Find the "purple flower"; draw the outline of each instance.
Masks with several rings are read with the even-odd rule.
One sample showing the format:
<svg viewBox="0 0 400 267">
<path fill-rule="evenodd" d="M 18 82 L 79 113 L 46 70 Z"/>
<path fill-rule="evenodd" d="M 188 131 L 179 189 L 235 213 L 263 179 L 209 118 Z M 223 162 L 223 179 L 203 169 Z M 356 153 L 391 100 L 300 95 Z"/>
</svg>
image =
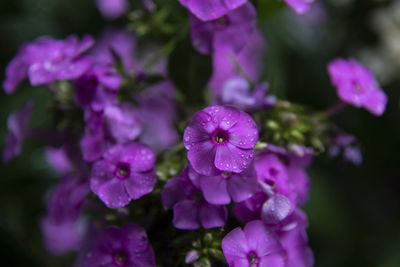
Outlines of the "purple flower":
<svg viewBox="0 0 400 267">
<path fill-rule="evenodd" d="M 21 153 L 22 149 L 23 139 L 27 136 L 28 132 L 28 127 L 29 121 L 33 106 L 33 102 L 29 101 L 25 105 L 23 109 L 19 111 L 15 111 L 8 116 L 7 123 L 8 132 L 5 138 L 4 144 L 3 157 L 4 162 L 7 162 L 16 157 Z"/>
<path fill-rule="evenodd" d="M 110 20 L 118 18 L 126 14 L 129 10 L 129 2 L 126 0 L 96 0 L 96 3 L 99 10 L 103 16 L 105 18 Z"/>
<path fill-rule="evenodd" d="M 257 220 L 248 223 L 243 230 L 239 227 L 234 229 L 225 236 L 222 241 L 222 249 L 229 266 L 232 267 L 263 267 L 261 266 L 275 267 L 284 266 L 284 253 L 276 235 L 272 231 L 268 230 L 261 221 Z"/>
<path fill-rule="evenodd" d="M 285 252 L 286 258 L 286 267 L 310 267 L 314 265 L 314 257 L 312 251 L 308 245 L 308 240 L 306 232 L 307 224 L 307 219 L 305 214 L 299 210 L 296 210 L 285 222 L 277 231 L 280 241 Z"/>
<path fill-rule="evenodd" d="M 100 37 L 95 46 L 90 53 L 95 63 L 107 65 L 115 65 L 117 59 L 122 62 L 124 69 L 126 73 L 130 73 L 137 68 L 137 63 L 135 60 L 136 42 L 136 38 L 134 34 L 125 30 L 121 29 L 108 29 L 102 33 Z"/>
<path fill-rule="evenodd" d="M 222 205 L 229 204 L 232 200 L 236 202 L 241 202 L 251 197 L 257 190 L 258 186 L 255 169 L 254 169 L 253 165 L 251 165 L 240 173 L 226 172 L 219 172 L 218 174 L 210 176 L 205 176 L 197 173 L 191 168 L 189 168 L 188 175 L 192 182 L 200 188 L 207 202 L 216 205 Z"/>
<path fill-rule="evenodd" d="M 200 227 L 200 223 L 205 228 L 221 227 L 224 226 L 227 218 L 227 209 L 223 206 L 218 206 L 210 204 L 204 199 L 201 192 L 191 181 L 188 176 L 189 167 L 186 167 L 179 176 L 171 179 L 166 184 L 162 193 L 162 200 L 165 206 L 169 209 L 173 209 L 174 216 L 173 219 L 173 223 L 176 228 L 190 230 L 197 229 Z"/>
<path fill-rule="evenodd" d="M 195 171 L 201 174 L 206 175 L 216 174 L 218 170 L 239 173 L 249 166 L 253 158 L 254 152 L 253 148 L 256 144 L 258 140 L 258 132 L 256 124 L 249 114 L 230 106 L 210 106 L 194 114 L 184 132 L 184 143 L 185 147 L 188 151 L 188 158 Z"/>
<path fill-rule="evenodd" d="M 103 112 L 95 112 L 88 110 L 85 113 L 85 120 L 86 124 L 85 133 L 80 144 L 84 160 L 87 161 L 93 161 L 99 159 L 107 148 L 116 143 L 123 144 L 136 139 L 139 135 L 141 133 L 142 127 L 140 123 L 135 109 L 128 102 L 123 104 L 107 106 Z"/>
<path fill-rule="evenodd" d="M 299 14 L 303 14 L 309 10 L 310 6 L 310 4 L 315 0 L 285 0 L 286 3 L 293 8 L 295 12 Z"/>
<path fill-rule="evenodd" d="M 191 27 L 191 36 L 193 45 L 200 53 L 209 54 L 213 52 L 217 44 L 222 42 L 230 46 L 235 53 L 239 52 L 246 44 L 249 41 L 248 38 L 255 29 L 256 19 L 257 14 L 253 4 L 248 3 L 240 7 L 229 12 L 224 16 L 212 21 L 205 21 L 199 20 L 196 16 L 192 15 L 189 16 Z M 229 39 L 229 43 L 225 41 Z"/>
<path fill-rule="evenodd" d="M 59 148 L 47 147 L 45 151 L 45 158 L 47 162 L 56 172 L 61 173 L 66 173 L 72 170 L 73 169 L 73 165 L 67 154 L 66 148 L 64 147 Z"/>
<path fill-rule="evenodd" d="M 79 219 L 84 199 L 89 192 L 89 186 L 88 179 L 66 175 L 52 193 L 48 204 L 46 216 L 41 221 L 41 225 L 44 237 L 46 247 L 51 253 L 59 254 L 78 249 L 81 243 L 85 226 L 83 221 Z"/>
<path fill-rule="evenodd" d="M 128 267 L 132 266 L 143 267 L 151 267 L 155 266 L 155 260 L 154 253 L 145 231 L 142 227 L 132 223 L 128 223 L 119 228 L 113 226 L 107 227 L 97 234 L 86 254 L 83 266 L 86 267 L 97 267 L 101 266 L 114 267 Z"/>
<path fill-rule="evenodd" d="M 176 110 L 173 100 L 174 94 L 174 88 L 171 82 L 166 81 L 155 84 L 139 95 L 135 98 L 139 103 L 139 107 L 137 111 L 137 117 L 142 127 L 142 131 L 139 140 L 148 145 L 157 151 L 161 151 L 171 147 L 179 141 L 179 136 L 174 125 L 177 119 Z"/>
<path fill-rule="evenodd" d="M 89 69 L 91 62 L 90 58 L 81 56 L 94 42 L 91 36 L 85 35 L 80 42 L 76 36 L 70 36 L 64 40 L 58 40 L 48 37 L 42 37 L 29 44 L 26 44 L 21 47 L 17 55 L 8 65 L 6 71 L 6 79 L 3 84 L 4 89 L 8 94 L 13 93 L 18 85 L 28 76 L 31 84 L 35 86 L 39 85 L 48 84 L 56 80 L 65 80 L 77 78 Z"/>
<path fill-rule="evenodd" d="M 266 49 L 265 41 L 260 31 L 256 30 L 255 29 L 249 37 L 246 44 L 240 52 L 236 53 L 230 44 L 224 40 L 218 40 L 214 42 L 213 63 L 213 74 L 208 85 L 210 86 L 212 95 L 217 98 L 220 97 L 222 91 L 225 83 L 229 80 L 235 78 L 241 78 L 248 79 L 254 83 L 258 83 L 263 70 L 263 55 Z"/>
<path fill-rule="evenodd" d="M 156 154 L 148 146 L 139 143 L 132 143 L 126 146 L 116 145 L 110 148 L 103 156 L 104 158 L 94 163 L 92 170 L 90 184 L 91 189 L 105 204 L 108 208 L 116 208 L 125 206 L 133 199 L 138 199 L 144 195 L 149 193 L 153 190 L 156 180 L 156 176 L 154 168 Z"/>
<path fill-rule="evenodd" d="M 223 86 L 220 98 L 216 101 L 221 104 L 230 104 L 242 109 L 249 111 L 255 111 L 264 108 L 269 108 L 273 106 L 276 101 L 276 97 L 272 96 L 266 96 L 268 88 L 268 84 L 261 84 L 255 87 L 252 93 L 249 82 L 243 78 L 236 77 L 226 81 Z"/>
<path fill-rule="evenodd" d="M 328 153 L 330 157 L 335 157 L 339 156 L 340 153 L 344 153 L 343 154 L 344 159 L 351 163 L 355 165 L 361 165 L 362 163 L 362 155 L 360 149 L 357 145 L 357 141 L 355 137 L 352 135 L 341 132 L 338 132 L 336 136 L 334 137 L 331 145 L 329 148 Z"/>
<path fill-rule="evenodd" d="M 92 66 L 85 74 L 75 81 L 76 93 L 76 100 L 79 105 L 84 109 L 90 108 L 95 111 L 100 111 L 109 105 L 116 104 L 117 100 L 117 92 L 120 87 L 122 82 L 122 78 L 115 70 L 111 65 L 105 65 L 97 64 Z"/>
<path fill-rule="evenodd" d="M 339 58 L 328 64 L 328 71 L 333 85 L 337 87 L 337 92 L 342 101 L 349 103 L 357 107 L 364 107 L 376 116 L 379 116 L 383 114 L 385 110 L 387 101 L 387 97 L 383 90 L 379 86 L 379 85 L 371 71 L 358 62 L 354 59 L 347 60 Z"/>
<path fill-rule="evenodd" d="M 201 20 L 205 21 L 214 20 L 219 18 L 225 15 L 230 11 L 239 7 L 247 2 L 247 0 L 217 0 L 219 1 L 211 0 L 178 0 L 182 5 L 189 9 L 192 14 L 193 14 Z"/>
</svg>

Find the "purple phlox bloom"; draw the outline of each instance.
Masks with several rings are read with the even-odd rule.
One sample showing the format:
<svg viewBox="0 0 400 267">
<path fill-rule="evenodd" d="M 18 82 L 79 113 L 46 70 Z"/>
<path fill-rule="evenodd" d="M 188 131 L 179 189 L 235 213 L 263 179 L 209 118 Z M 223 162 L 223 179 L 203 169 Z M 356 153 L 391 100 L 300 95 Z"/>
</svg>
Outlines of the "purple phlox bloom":
<svg viewBox="0 0 400 267">
<path fill-rule="evenodd" d="M 89 191 L 89 183 L 87 178 L 75 177 L 70 175 L 66 175 L 52 193 L 48 204 L 46 216 L 41 221 L 41 225 L 44 237 L 44 241 L 47 249 L 52 253 L 59 254 L 79 249 L 85 229 L 85 222 L 80 218 L 81 208 L 85 198 Z"/>
<path fill-rule="evenodd" d="M 227 212 L 226 207 L 214 205 L 207 202 L 204 198 L 202 193 L 191 181 L 188 176 L 189 167 L 185 167 L 185 168 L 180 175 L 169 180 L 165 186 L 161 195 L 164 205 L 169 209 L 173 209 L 173 223 L 176 228 L 188 230 L 198 229 L 201 225 L 205 228 L 223 227 L 227 219 Z"/>
<path fill-rule="evenodd" d="M 310 267 L 314 265 L 314 258 L 312 250 L 308 247 L 308 238 L 306 233 L 307 223 L 307 219 L 305 214 L 299 210 L 296 210 L 285 222 L 276 232 L 278 233 L 279 239 L 285 252 L 286 265 L 284 266 L 291 267 Z"/>
<path fill-rule="evenodd" d="M 315 0 L 285 0 L 285 1 L 295 12 L 299 14 L 303 14 L 309 10 L 311 3 Z"/>
<path fill-rule="evenodd" d="M 207 176 L 196 173 L 193 168 L 189 167 L 188 175 L 192 182 L 199 187 L 203 194 L 206 201 L 215 205 L 225 205 L 230 203 L 231 199 L 236 202 L 241 202 L 251 197 L 258 190 L 257 176 L 253 165 L 251 165 L 240 173 L 228 172 L 223 172 L 221 171 L 215 175 Z"/>
<path fill-rule="evenodd" d="M 372 72 L 367 68 L 354 59 L 346 60 L 342 58 L 338 58 L 329 63 L 328 70 L 333 85 L 336 86 L 338 95 L 342 101 L 351 104 L 356 107 L 361 107 L 365 108 L 378 117 L 383 114 L 386 108 L 387 101 L 387 97 L 383 90 L 381 89 Z"/>
<path fill-rule="evenodd" d="M 189 124 L 184 133 L 184 143 L 185 147 L 188 151 L 188 159 L 195 171 L 204 175 L 212 175 L 218 173 L 218 170 L 239 173 L 248 167 L 253 159 L 254 153 L 253 149 L 258 140 L 258 132 L 256 124 L 250 115 L 231 106 L 210 106 L 194 114 L 190 120 Z"/>
<path fill-rule="evenodd" d="M 287 173 L 289 178 L 289 183 L 292 193 L 295 197 L 295 203 L 300 205 L 304 205 L 308 199 L 309 192 L 311 183 L 305 169 L 312 163 L 314 151 L 310 148 L 298 145 L 293 145 L 288 148 L 280 147 L 278 146 L 268 145 L 266 150 L 276 154 L 280 156 L 279 157 L 286 166 Z"/>
<path fill-rule="evenodd" d="M 84 260 L 83 267 L 97 267 L 101 266 L 114 267 L 129 267 L 133 266 L 142 267 L 155 267 L 155 258 L 154 253 L 145 231 L 142 227 L 132 223 L 128 223 L 119 228 L 115 226 L 110 226 L 104 229 L 97 234 L 86 252 L 86 256 Z"/>
<path fill-rule="evenodd" d="M 187 264 L 191 264 L 198 260 L 199 258 L 198 252 L 196 250 L 192 250 L 188 252 L 185 257 L 185 263 Z"/>
<path fill-rule="evenodd" d="M 259 219 L 248 223 L 243 230 L 239 227 L 234 229 L 225 236 L 222 241 L 222 249 L 228 264 L 231 267 L 277 267 L 284 266 L 284 254 L 276 234 L 269 230 Z"/>
<path fill-rule="evenodd" d="M 217 0 L 219 1 L 211 0 L 179 0 L 179 2 L 189 10 L 193 14 L 201 20 L 204 21 L 214 20 L 219 18 L 225 15 L 230 11 L 235 9 L 239 7 L 247 2 L 247 0 Z"/>
<path fill-rule="evenodd" d="M 124 143 L 135 140 L 139 135 L 141 133 L 142 127 L 137 116 L 137 113 L 133 106 L 127 103 L 117 105 L 109 106 L 105 108 L 103 116 L 104 124 L 106 131 L 113 140 L 118 143 Z"/>
<path fill-rule="evenodd" d="M 345 160 L 355 165 L 361 165 L 362 163 L 362 155 L 359 147 L 358 146 L 356 138 L 352 135 L 342 132 L 338 132 L 334 138 L 333 138 L 331 146 L 329 148 L 328 153 L 330 157 L 337 157 L 342 153 Z"/>
<path fill-rule="evenodd" d="M 111 20 L 114 19 L 121 17 L 126 14 L 129 10 L 129 2 L 126 0 L 96 0 L 97 7 L 104 18 Z"/>
<path fill-rule="evenodd" d="M 155 160 L 156 156 L 152 149 L 146 145 L 138 143 L 131 143 L 127 145 L 115 145 L 105 152 L 102 159 L 95 162 L 92 168 L 90 183 L 91 190 L 104 202 L 107 207 L 112 208 L 117 208 L 125 206 L 132 200 L 138 199 L 144 195 L 149 193 L 153 190 L 156 180 L 156 174 L 154 168 Z"/>
<path fill-rule="evenodd" d="M 139 107 L 137 111 L 137 116 L 142 126 L 142 131 L 139 140 L 144 143 L 150 146 L 157 151 L 161 151 L 170 148 L 179 141 L 179 136 L 174 125 L 177 119 L 176 108 L 173 100 L 174 92 L 173 84 L 169 81 L 166 81 L 155 84 L 139 95 L 135 99 L 139 102 Z"/>
<path fill-rule="evenodd" d="M 137 63 L 135 57 L 136 57 L 135 53 L 137 44 L 136 43 L 136 38 L 134 34 L 123 29 L 115 29 L 111 28 L 104 31 L 101 35 L 98 41 L 95 46 L 90 53 L 94 61 L 97 63 L 108 65 L 115 65 L 119 59 L 122 63 L 125 71 L 128 75 L 137 68 Z"/>
<path fill-rule="evenodd" d="M 24 138 L 28 135 L 29 127 L 29 121 L 30 117 L 33 107 L 33 101 L 28 101 L 25 105 L 23 109 L 18 111 L 15 111 L 8 116 L 7 122 L 7 126 L 8 132 L 5 138 L 4 144 L 3 155 L 3 159 L 5 163 L 16 157 L 20 155 L 22 148 Z"/>
<path fill-rule="evenodd" d="M 193 45 L 200 53 L 209 54 L 213 52 L 216 44 L 220 44 L 222 42 L 230 46 L 235 53 L 239 52 L 246 44 L 249 41 L 248 38 L 255 29 L 257 16 L 256 11 L 253 5 L 248 3 L 240 7 L 231 11 L 224 16 L 214 20 L 205 22 L 198 19 L 195 15 L 190 15 L 191 37 Z"/>
<path fill-rule="evenodd" d="M 72 35 L 64 40 L 56 40 L 50 37 L 42 37 L 31 43 L 23 45 L 14 59 L 8 65 L 6 71 L 6 79 L 3 84 L 4 89 L 8 94 L 13 93 L 18 85 L 28 76 L 31 84 L 35 86 L 39 85 L 48 84 L 56 80 L 65 80 L 74 79 L 79 77 L 88 70 L 91 64 L 91 58 L 80 55 L 92 46 L 94 41 L 91 36 L 85 35 L 80 42 L 77 37 Z"/>
<path fill-rule="evenodd" d="M 84 109 L 90 108 L 95 111 L 101 111 L 106 107 L 113 104 L 117 104 L 117 94 L 122 82 L 122 78 L 111 65 L 94 64 L 85 74 L 78 79 L 74 83 L 76 90 L 76 100 L 79 105 Z"/>
<path fill-rule="evenodd" d="M 236 53 L 226 40 L 218 40 L 214 42 L 213 63 L 213 74 L 210 80 L 209 84 L 213 96 L 218 98 L 220 95 L 224 85 L 229 79 L 236 78 L 238 77 L 247 79 L 256 85 L 259 81 L 263 70 L 263 55 L 266 50 L 266 43 L 263 36 L 259 30 L 254 30 L 248 38 L 247 42 L 240 52 Z"/>
<path fill-rule="evenodd" d="M 124 104 L 112 105 L 106 107 L 103 112 L 95 112 L 88 110 L 85 113 L 85 120 L 86 124 L 85 133 L 81 141 L 81 147 L 83 158 L 87 161 L 93 161 L 99 159 L 103 154 L 105 150 L 113 144 L 123 144 L 136 139 L 139 135 L 141 133 L 142 127 L 138 118 L 137 113 L 133 106 L 128 103 L 122 103 Z"/>
<path fill-rule="evenodd" d="M 82 153 L 83 159 L 90 162 L 99 159 L 107 148 L 110 142 L 107 142 L 104 131 L 103 126 L 103 112 L 95 112 L 91 110 L 86 110 L 84 115 L 85 125 L 85 132 L 80 142 L 80 146 Z"/>
<path fill-rule="evenodd" d="M 264 108 L 270 108 L 275 104 L 276 100 L 276 96 L 267 96 L 268 84 L 264 83 L 257 85 L 252 91 L 250 84 L 245 78 L 236 77 L 226 81 L 223 86 L 220 98 L 217 102 L 221 104 L 230 104 L 250 112 L 258 110 Z"/>
<path fill-rule="evenodd" d="M 73 168 L 73 164 L 69 158 L 67 148 L 65 147 L 55 148 L 51 147 L 47 147 L 45 150 L 45 158 L 48 164 L 57 172 L 63 174 L 70 172 Z"/>
</svg>

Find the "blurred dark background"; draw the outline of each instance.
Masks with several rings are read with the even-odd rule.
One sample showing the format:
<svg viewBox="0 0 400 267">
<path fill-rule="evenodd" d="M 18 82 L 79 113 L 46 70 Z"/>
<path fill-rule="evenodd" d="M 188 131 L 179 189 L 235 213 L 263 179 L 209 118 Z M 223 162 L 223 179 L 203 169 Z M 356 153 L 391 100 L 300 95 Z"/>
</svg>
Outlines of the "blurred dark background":
<svg viewBox="0 0 400 267">
<path fill-rule="evenodd" d="M 309 230 L 310 244 L 315 254 L 316 266 L 374 266 L 393 267 L 400 266 L 400 156 L 400 53 L 395 47 L 400 45 L 400 1 L 370 0 L 315 0 L 316 4 L 307 16 L 301 17 L 288 10 L 282 11 L 266 10 L 260 13 L 259 24 L 268 39 L 268 53 L 265 60 L 266 64 L 265 77 L 274 93 L 295 102 L 309 105 L 317 110 L 324 110 L 338 101 L 334 89 L 330 84 L 325 65 L 336 56 L 355 57 L 373 69 L 389 98 L 386 114 L 381 117 L 375 117 L 366 111 L 348 107 L 334 119 L 344 131 L 358 136 L 365 162 L 359 167 L 337 160 L 331 160 L 323 156 L 316 159 L 309 171 L 312 183 L 310 200 L 305 209 L 309 217 Z M 40 143 L 27 140 L 24 146 L 24 154 L 7 165 L 0 163 L 0 252 L 3 262 L 11 262 L 2 266 L 60 266 L 73 255 L 57 257 L 47 254 L 42 245 L 38 222 L 45 209 L 45 196 L 49 187 L 57 182 L 58 176 L 50 170 L 43 158 L 43 149 Z M 61 39 L 72 33 L 80 35 L 89 33 L 95 36 L 110 23 L 102 19 L 92 0 L 0 0 L 0 80 L 4 80 L 5 66 L 15 55 L 20 45 L 43 35 L 50 35 Z M 41 128 L 49 124 L 51 114 L 47 112 L 49 95 L 39 88 L 31 88 L 26 83 L 16 94 L 9 96 L 0 91 L 0 140 L 5 136 L 7 115 L 14 109 L 20 109 L 27 99 L 33 98 L 35 102 L 32 126 Z"/>
</svg>

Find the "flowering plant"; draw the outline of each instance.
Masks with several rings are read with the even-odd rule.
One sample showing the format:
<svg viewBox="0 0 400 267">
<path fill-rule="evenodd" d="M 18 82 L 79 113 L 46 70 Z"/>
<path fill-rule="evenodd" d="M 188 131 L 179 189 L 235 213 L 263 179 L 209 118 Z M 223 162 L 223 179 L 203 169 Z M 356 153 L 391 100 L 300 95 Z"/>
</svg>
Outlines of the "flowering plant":
<svg viewBox="0 0 400 267">
<path fill-rule="evenodd" d="M 10 113 L 7 122 L 8 132 L 4 140 L 3 160 L 8 163 L 21 154 L 26 139 L 39 139 L 45 146 L 45 160 L 60 178 L 48 195 L 46 211 L 39 222 L 46 250 L 58 255 L 74 252 L 74 266 L 179 266 L 190 263 L 195 266 L 270 267 L 312 267 L 315 259 L 307 237 L 308 219 L 302 209 L 309 197 L 312 183 L 306 171 L 316 157 L 340 157 L 357 165 L 362 164 L 362 156 L 355 136 L 346 133 L 337 126 L 332 118 L 348 104 L 365 109 L 377 117 L 384 114 L 388 99 L 371 70 L 355 59 L 336 58 L 326 62 L 326 71 L 332 84 L 327 90 L 337 90 L 338 103 L 323 111 L 282 98 L 264 76 L 264 56 L 269 54 L 267 36 L 259 27 L 256 20 L 265 7 L 275 7 L 279 13 L 289 5 L 295 13 L 306 15 L 313 7 L 312 0 L 285 0 L 283 4 L 276 1 L 220 0 L 138 1 L 131 3 L 125 0 L 96 0 L 97 7 L 106 20 L 125 19 L 125 28 L 107 28 L 99 37 L 71 35 L 63 39 L 40 37 L 23 45 L 7 66 L 3 89 L 7 95 L 18 94 L 26 79 L 31 90 L 46 91 L 50 99 L 49 111 L 54 122 L 44 129 L 31 127 L 29 122 L 40 102 L 28 101 L 23 108 Z"/>
</svg>

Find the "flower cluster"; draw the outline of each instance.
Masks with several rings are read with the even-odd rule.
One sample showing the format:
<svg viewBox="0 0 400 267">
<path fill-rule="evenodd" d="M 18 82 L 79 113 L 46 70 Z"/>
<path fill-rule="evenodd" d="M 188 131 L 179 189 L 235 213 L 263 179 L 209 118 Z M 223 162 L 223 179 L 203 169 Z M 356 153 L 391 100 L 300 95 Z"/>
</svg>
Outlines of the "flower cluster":
<svg viewBox="0 0 400 267">
<path fill-rule="evenodd" d="M 44 156 L 49 166 L 62 177 L 47 198 L 47 211 L 40 221 L 45 247 L 54 254 L 78 252 L 76 266 L 156 266 L 156 258 L 166 266 L 184 261 L 199 266 L 221 265 L 221 260 L 234 267 L 287 266 L 311 267 L 314 262 L 306 232 L 308 226 L 307 217 L 300 208 L 307 203 L 311 183 L 306 171 L 317 152 L 327 151 L 332 158 L 342 154 L 350 162 L 361 164 L 362 156 L 355 137 L 338 130 L 331 121 L 332 115 L 343 107 L 343 102 L 367 109 L 375 115 L 382 115 L 386 109 L 387 97 L 370 71 L 355 60 L 336 59 L 328 64 L 328 72 L 342 102 L 325 112 L 314 112 L 303 106 L 289 103 L 270 94 L 269 85 L 263 78 L 263 57 L 266 52 L 266 40 L 257 25 L 257 9 L 249 0 L 178 0 L 189 12 L 184 18 L 190 26 L 190 33 L 165 24 L 172 42 L 161 48 L 154 44 L 156 38 L 146 39 L 125 29 L 108 28 L 97 39 L 87 35 L 80 39 L 72 35 L 63 40 L 43 37 L 23 45 L 7 67 L 3 87 L 6 94 L 13 94 L 26 78 L 31 86 L 48 90 L 53 98 L 50 113 L 54 122 L 52 129 L 31 129 L 29 119 L 34 107 L 33 102 L 28 102 L 22 110 L 14 111 L 8 118 L 3 158 L 6 163 L 22 153 L 24 138 L 41 138 L 46 144 Z M 191 40 L 191 52 L 197 57 L 210 59 L 213 71 L 204 84 L 208 91 L 209 101 L 191 106 L 185 100 L 188 95 L 172 77 L 173 54 L 180 54 L 177 36 L 184 34 Z M 96 0 L 98 7 L 106 19 L 115 19 L 127 13 L 130 8 L 126 0 Z M 142 0 L 142 6 L 153 28 L 152 19 L 163 21 L 166 16 L 151 0 Z M 298 14 L 306 11 L 313 0 L 285 0 Z M 149 42 L 149 51 L 138 44 L 138 36 Z M 198 73 L 191 73 L 187 79 L 192 81 Z M 182 256 L 182 251 L 187 253 L 185 259 L 172 258 Z M 166 247 L 163 242 L 169 242 L 173 248 Z"/>
</svg>

